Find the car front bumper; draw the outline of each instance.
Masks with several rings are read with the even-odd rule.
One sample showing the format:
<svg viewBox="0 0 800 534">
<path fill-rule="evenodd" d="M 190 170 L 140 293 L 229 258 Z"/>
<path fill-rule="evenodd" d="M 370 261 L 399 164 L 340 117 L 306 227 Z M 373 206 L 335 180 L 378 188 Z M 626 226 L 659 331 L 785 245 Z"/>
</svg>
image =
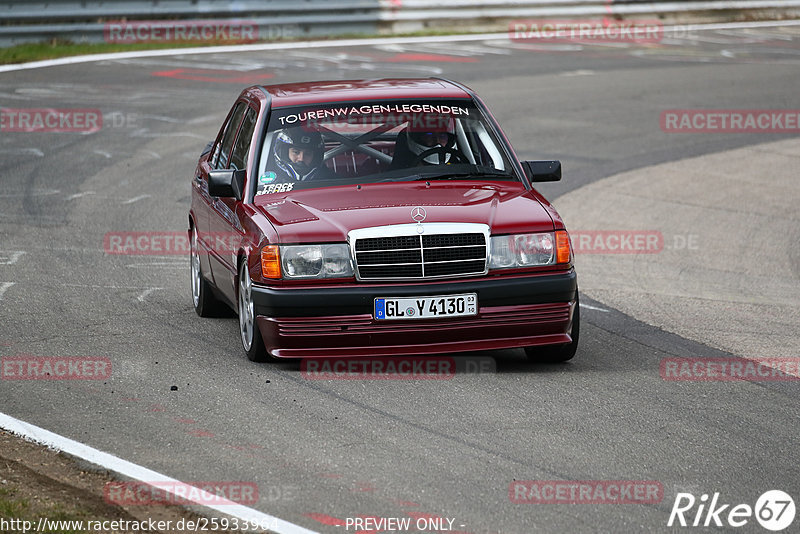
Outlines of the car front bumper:
<svg viewBox="0 0 800 534">
<path fill-rule="evenodd" d="M 491 277 L 458 281 L 412 284 L 353 285 L 312 288 L 275 288 L 253 285 L 252 290 L 256 319 L 267 351 L 278 358 L 314 358 L 405 355 L 486 350 L 569 343 L 573 313 L 577 297 L 577 276 L 573 269 L 566 273 L 503 277 Z M 477 316 L 436 319 L 390 320 L 376 321 L 373 317 L 373 299 L 381 297 L 416 297 L 460 294 L 477 292 L 479 309 Z"/>
</svg>

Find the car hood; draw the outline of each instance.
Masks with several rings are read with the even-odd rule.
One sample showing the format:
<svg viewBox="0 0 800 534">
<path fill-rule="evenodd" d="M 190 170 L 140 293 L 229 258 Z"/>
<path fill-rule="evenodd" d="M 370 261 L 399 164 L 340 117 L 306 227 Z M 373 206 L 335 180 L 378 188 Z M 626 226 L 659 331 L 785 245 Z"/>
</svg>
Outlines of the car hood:
<svg viewBox="0 0 800 534">
<path fill-rule="evenodd" d="M 423 207 L 427 215 L 424 222 L 477 223 L 490 225 L 491 234 L 522 233 L 554 230 L 554 223 L 549 213 L 531 192 L 518 183 L 478 183 L 452 182 L 388 183 L 301 190 L 281 195 L 260 196 L 256 198 L 256 206 L 272 224 L 282 243 L 323 242 L 344 242 L 349 230 L 390 225 L 413 224 L 412 209 Z"/>
</svg>

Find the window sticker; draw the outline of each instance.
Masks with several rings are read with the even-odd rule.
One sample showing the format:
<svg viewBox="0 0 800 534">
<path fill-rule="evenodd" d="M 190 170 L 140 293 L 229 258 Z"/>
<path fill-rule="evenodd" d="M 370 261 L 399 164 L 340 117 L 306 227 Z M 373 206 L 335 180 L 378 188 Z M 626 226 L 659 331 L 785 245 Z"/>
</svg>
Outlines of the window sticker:
<svg viewBox="0 0 800 534">
<path fill-rule="evenodd" d="M 443 105 L 419 104 L 404 104 L 402 105 L 377 105 L 349 106 L 338 108 L 309 110 L 299 113 L 282 116 L 277 118 L 282 126 L 309 121 L 317 121 L 344 116 L 349 117 L 371 114 L 410 114 L 429 113 L 458 116 L 469 116 L 469 109 L 464 107 Z"/>
<path fill-rule="evenodd" d="M 289 192 L 293 190 L 294 183 L 280 183 L 260 184 L 256 195 L 272 194 L 285 193 Z M 273 173 L 266 173 L 269 174 L 275 174 Z"/>
<path fill-rule="evenodd" d="M 258 181 L 259 185 L 265 184 L 269 184 L 273 182 L 274 182 L 277 177 L 275 173 L 271 171 L 266 172 L 260 176 Z"/>
</svg>

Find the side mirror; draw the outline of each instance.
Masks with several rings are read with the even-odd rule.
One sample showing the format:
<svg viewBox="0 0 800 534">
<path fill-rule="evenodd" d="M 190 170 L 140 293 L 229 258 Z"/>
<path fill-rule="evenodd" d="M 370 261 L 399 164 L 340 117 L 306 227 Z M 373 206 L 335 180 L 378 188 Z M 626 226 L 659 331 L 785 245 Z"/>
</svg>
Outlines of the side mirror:
<svg viewBox="0 0 800 534">
<path fill-rule="evenodd" d="M 531 182 L 540 182 L 561 181 L 561 165 L 560 161 L 522 161 L 521 163 L 526 175 Z"/>
<path fill-rule="evenodd" d="M 242 200 L 244 187 L 245 170 L 223 169 L 225 170 L 217 170 L 209 171 L 208 176 L 208 187 L 210 195 L 216 197 L 234 197 L 238 200 Z"/>
</svg>

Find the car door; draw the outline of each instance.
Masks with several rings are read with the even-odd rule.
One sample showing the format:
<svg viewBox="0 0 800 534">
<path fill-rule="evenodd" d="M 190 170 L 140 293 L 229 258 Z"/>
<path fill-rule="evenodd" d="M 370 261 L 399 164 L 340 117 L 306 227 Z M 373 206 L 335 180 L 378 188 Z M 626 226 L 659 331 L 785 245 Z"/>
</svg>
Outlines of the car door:
<svg viewBox="0 0 800 534">
<path fill-rule="evenodd" d="M 217 137 L 212 143 L 211 147 L 207 147 L 208 156 L 204 158 L 205 150 L 196 169 L 193 182 L 192 207 L 192 214 L 195 227 L 198 233 L 201 271 L 203 277 L 212 282 L 211 265 L 209 249 L 210 230 L 209 226 L 210 220 L 209 214 L 215 201 L 214 197 L 210 196 L 208 186 L 208 172 L 216 168 L 220 157 L 223 141 L 231 130 L 235 132 L 239 125 L 245 104 L 237 101 L 231 109 Z"/>
<path fill-rule="evenodd" d="M 212 274 L 216 285 L 225 296 L 235 303 L 235 279 L 237 271 L 236 262 L 239 242 L 245 233 L 236 213 L 236 204 L 241 201 L 231 197 L 214 199 L 209 212 L 209 228 L 214 243 L 210 251 Z M 237 132 L 232 129 L 230 134 L 226 133 L 222 141 L 219 156 L 216 162 L 216 169 L 246 170 L 249 151 L 258 113 L 253 107 L 246 104 L 239 109 L 235 110 L 233 119 L 235 122 L 237 113 L 241 118 Z"/>
</svg>

